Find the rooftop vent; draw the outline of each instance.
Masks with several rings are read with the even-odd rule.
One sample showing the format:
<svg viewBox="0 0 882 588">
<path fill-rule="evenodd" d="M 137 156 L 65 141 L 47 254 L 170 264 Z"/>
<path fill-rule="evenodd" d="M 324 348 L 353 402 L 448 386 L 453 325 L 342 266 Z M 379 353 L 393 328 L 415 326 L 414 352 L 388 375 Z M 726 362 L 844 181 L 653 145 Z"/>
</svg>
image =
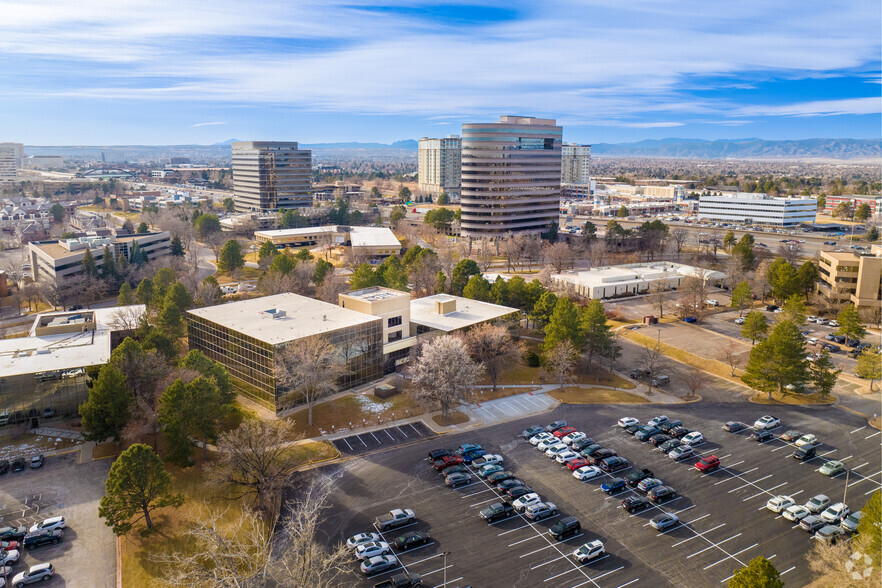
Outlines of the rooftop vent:
<svg viewBox="0 0 882 588">
<path fill-rule="evenodd" d="M 270 309 L 261 312 L 261 314 L 265 314 L 269 316 L 274 319 L 283 319 L 286 315 L 286 311 L 279 309 Z"/>
<path fill-rule="evenodd" d="M 450 298 L 443 299 L 435 300 L 435 312 L 440 315 L 445 315 L 456 311 L 456 299 Z"/>
</svg>

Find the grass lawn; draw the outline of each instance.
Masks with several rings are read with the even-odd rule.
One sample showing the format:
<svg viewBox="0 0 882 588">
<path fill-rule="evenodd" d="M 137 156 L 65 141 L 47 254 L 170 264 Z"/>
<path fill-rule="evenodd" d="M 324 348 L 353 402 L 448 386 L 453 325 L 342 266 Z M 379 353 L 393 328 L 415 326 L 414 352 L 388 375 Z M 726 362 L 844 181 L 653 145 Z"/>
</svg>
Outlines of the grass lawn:
<svg viewBox="0 0 882 588">
<path fill-rule="evenodd" d="M 719 361 L 702 357 L 662 342 L 660 346 L 663 354 L 682 363 L 695 367 L 725 379 L 735 382 L 741 383 L 740 378 L 731 376 L 731 367 Z M 624 337 L 638 344 L 654 346 L 657 340 L 635 331 L 624 330 L 622 333 Z M 736 370 L 736 374 L 743 371 L 744 370 Z"/>
<path fill-rule="evenodd" d="M 238 278 L 236 278 L 234 274 L 229 272 L 221 272 L 219 271 L 213 275 L 217 280 L 219 284 L 223 284 L 256 279 L 264 272 L 258 268 L 244 267 L 238 270 Z"/>
<path fill-rule="evenodd" d="M 562 402 L 572 404 L 615 404 L 648 403 L 648 400 L 640 396 L 619 390 L 613 390 L 598 388 L 565 387 L 547 393 Z"/>
<path fill-rule="evenodd" d="M 354 427 L 377 424 L 424 413 L 424 408 L 418 405 L 406 394 L 400 393 L 384 401 L 371 394 L 353 394 L 316 405 L 313 409 L 313 426 L 308 426 L 307 412 L 305 408 L 294 413 L 288 419 L 293 420 L 297 438 L 309 438 L 349 428 Z"/>
<path fill-rule="evenodd" d="M 435 414 L 432 418 L 433 421 L 440 426 L 449 426 L 464 423 L 469 421 L 469 417 L 464 413 L 460 411 L 455 410 L 449 412 L 448 416 L 445 418 Z"/>
<path fill-rule="evenodd" d="M 100 459 L 117 456 L 121 450 L 121 446 L 118 446 L 114 441 L 104 442 L 105 443 L 96 444 L 93 448 L 93 459 Z"/>
<path fill-rule="evenodd" d="M 831 404 L 837 400 L 835 396 L 828 394 L 823 400 L 818 393 L 808 394 L 786 394 L 782 395 L 776 392 L 772 394 L 772 400 L 770 401 L 767 393 L 759 393 L 752 397 L 751 401 L 758 404 L 779 405 L 783 404 L 788 405 L 822 405 Z"/>
</svg>

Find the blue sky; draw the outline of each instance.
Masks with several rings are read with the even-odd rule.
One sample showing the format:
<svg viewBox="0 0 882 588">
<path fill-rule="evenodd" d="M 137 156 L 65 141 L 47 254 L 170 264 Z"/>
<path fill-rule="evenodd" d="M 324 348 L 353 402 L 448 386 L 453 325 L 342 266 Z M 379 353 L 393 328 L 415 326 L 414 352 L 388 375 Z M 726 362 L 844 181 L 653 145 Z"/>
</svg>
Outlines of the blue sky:
<svg viewBox="0 0 882 588">
<path fill-rule="evenodd" d="M 394 140 L 459 133 L 461 123 L 494 120 L 502 113 L 556 118 L 564 127 L 564 140 L 592 143 L 631 141 L 663 137 L 792 139 L 818 137 L 878 138 L 882 133 L 882 32 L 879 0 L 822 1 L 742 0 L 735 2 L 629 0 L 392 2 L 351 0 L 176 1 L 160 0 L 51 0 L 0 2 L 0 139 L 35 144 L 141 144 L 212 143 L 231 138 L 314 142 Z"/>
</svg>

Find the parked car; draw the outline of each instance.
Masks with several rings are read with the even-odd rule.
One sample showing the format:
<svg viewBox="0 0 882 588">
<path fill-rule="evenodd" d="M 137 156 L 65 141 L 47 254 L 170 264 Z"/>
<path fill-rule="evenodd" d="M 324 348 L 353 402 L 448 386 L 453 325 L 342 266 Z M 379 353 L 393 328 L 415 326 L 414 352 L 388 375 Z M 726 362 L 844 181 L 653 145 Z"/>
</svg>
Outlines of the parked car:
<svg viewBox="0 0 882 588">
<path fill-rule="evenodd" d="M 844 533 L 849 534 L 855 533 L 861 518 L 861 511 L 857 511 L 852 513 L 847 516 L 841 521 L 840 526 Z"/>
<path fill-rule="evenodd" d="M 374 541 L 380 541 L 381 537 L 375 533 L 370 533 L 366 532 L 357 534 L 347 539 L 346 544 L 347 548 L 351 549 L 355 549 L 362 544 Z"/>
<path fill-rule="evenodd" d="M 601 460 L 598 465 L 605 473 L 611 473 L 625 469 L 631 466 L 630 465 L 627 459 L 617 456 L 610 456 Z"/>
<path fill-rule="evenodd" d="M 529 439 L 532 437 L 541 433 L 545 430 L 542 426 L 534 425 L 528 428 L 521 432 L 521 437 L 525 439 Z"/>
<path fill-rule="evenodd" d="M 791 456 L 801 461 L 808 461 L 816 457 L 817 446 L 813 445 L 805 445 L 798 448 Z"/>
<path fill-rule="evenodd" d="M 768 500 L 765 507 L 772 512 L 779 514 L 785 509 L 795 504 L 794 498 L 784 495 L 778 495 Z"/>
<path fill-rule="evenodd" d="M 618 427 L 624 428 L 635 424 L 639 424 L 639 420 L 633 417 L 624 417 L 618 420 Z"/>
<path fill-rule="evenodd" d="M 572 553 L 573 557 L 580 563 L 583 564 L 596 559 L 604 555 L 605 553 L 605 547 L 601 540 L 594 540 L 584 544 Z"/>
<path fill-rule="evenodd" d="M 397 537 L 393 543 L 396 550 L 403 551 L 427 544 L 431 541 L 431 537 L 427 532 L 421 531 L 412 531 Z"/>
<path fill-rule="evenodd" d="M 43 530 L 27 534 L 22 541 L 22 544 L 25 548 L 32 549 L 39 546 L 51 543 L 54 544 L 58 543 L 63 539 L 64 533 L 63 529 L 54 529 L 50 530 Z"/>
<path fill-rule="evenodd" d="M 473 460 L 472 465 L 473 468 L 478 468 L 482 467 L 486 465 L 493 465 L 502 464 L 504 460 L 502 456 L 497 454 L 487 454 L 479 459 Z"/>
<path fill-rule="evenodd" d="M 445 457 L 443 456 L 453 455 L 452 452 L 446 449 L 436 449 L 428 452 L 428 461 L 432 463 L 436 460 Z"/>
<path fill-rule="evenodd" d="M 490 475 L 504 470 L 503 466 L 499 464 L 490 464 L 482 467 L 477 470 L 477 474 L 482 478 L 486 478 Z"/>
<path fill-rule="evenodd" d="M 702 434 L 697 431 L 693 431 L 683 436 L 681 440 L 681 444 L 684 445 L 695 446 L 703 444 L 705 440 Z"/>
<path fill-rule="evenodd" d="M 810 533 L 814 533 L 821 528 L 828 524 L 819 516 L 815 515 L 808 515 L 800 520 L 799 524 L 802 529 Z"/>
<path fill-rule="evenodd" d="M 530 493 L 524 495 L 517 499 L 513 501 L 512 505 L 517 512 L 523 512 L 525 508 L 531 505 L 540 503 L 542 501 L 540 497 L 537 493 Z"/>
<path fill-rule="evenodd" d="M 587 437 L 571 444 L 570 447 L 573 450 L 581 453 L 583 450 L 591 445 L 595 444 L 595 441 L 591 437 Z"/>
<path fill-rule="evenodd" d="M 40 455 L 33 456 L 30 461 L 30 467 L 33 469 L 38 469 L 44 465 L 44 457 L 41 453 Z"/>
<path fill-rule="evenodd" d="M 531 487 L 525 485 L 512 488 L 506 491 L 507 500 L 515 500 L 523 496 L 535 492 Z"/>
<path fill-rule="evenodd" d="M 414 523 L 416 519 L 414 511 L 410 509 L 392 509 L 389 513 L 376 517 L 375 524 L 379 531 L 383 532 Z"/>
<path fill-rule="evenodd" d="M 647 425 L 653 427 L 657 427 L 663 423 L 668 421 L 670 419 L 664 415 L 660 415 L 648 421 Z"/>
<path fill-rule="evenodd" d="M 712 472 L 720 467 L 720 462 L 719 458 L 715 455 L 712 455 L 701 458 L 695 465 L 695 468 L 699 471 L 706 474 Z"/>
<path fill-rule="evenodd" d="M 656 504 L 660 504 L 669 500 L 671 500 L 677 497 L 677 494 L 672 487 L 662 485 L 651 489 L 647 494 L 648 499 Z"/>
<path fill-rule="evenodd" d="M 818 494 L 810 499 L 805 505 L 811 514 L 819 514 L 829 507 L 831 503 L 829 497 L 823 494 Z"/>
<path fill-rule="evenodd" d="M 770 440 L 774 438 L 774 436 L 771 431 L 765 430 L 757 430 L 752 433 L 750 437 L 758 442 L 762 443 Z"/>
<path fill-rule="evenodd" d="M 512 488 L 525 485 L 524 481 L 517 478 L 508 478 L 510 479 L 503 480 L 497 483 L 495 487 L 496 493 L 503 494 Z"/>
<path fill-rule="evenodd" d="M 460 465 L 464 463 L 464 459 L 460 456 L 452 455 L 446 455 L 433 461 L 433 466 L 436 471 L 440 471 L 450 466 L 455 465 Z"/>
<path fill-rule="evenodd" d="M 624 431 L 631 435 L 634 435 L 642 426 L 644 426 L 639 423 L 635 423 L 624 428 Z"/>
<path fill-rule="evenodd" d="M 571 426 L 564 426 L 552 432 L 552 435 L 562 440 L 565 437 L 571 433 L 576 432 L 576 428 Z"/>
<path fill-rule="evenodd" d="M 369 559 L 362 562 L 360 566 L 361 571 L 366 575 L 371 575 L 393 569 L 399 565 L 398 559 L 393 555 L 381 555 Z"/>
<path fill-rule="evenodd" d="M 559 439 L 553 437 L 544 440 L 537 444 L 536 448 L 543 453 L 549 449 L 556 446 L 560 447 L 567 448 Z"/>
<path fill-rule="evenodd" d="M 583 459 L 580 454 L 569 449 L 568 449 L 559 453 L 554 457 L 556 461 L 561 464 L 565 464 L 573 460 L 579 459 Z"/>
<path fill-rule="evenodd" d="M 658 425 L 659 429 L 666 433 L 672 429 L 679 427 L 683 424 L 681 420 L 669 420 Z"/>
<path fill-rule="evenodd" d="M 490 523 L 507 518 L 511 516 L 515 515 L 515 510 L 509 503 L 497 502 L 481 510 L 479 514 L 483 519 Z"/>
<path fill-rule="evenodd" d="M 374 588 L 414 588 L 423 586 L 422 578 L 419 574 L 408 572 L 404 572 L 402 573 L 394 574 L 386 580 L 380 583 L 374 584 Z"/>
<path fill-rule="evenodd" d="M 847 517 L 850 511 L 844 503 L 839 502 L 829 507 L 821 513 L 821 518 L 828 524 L 839 524 L 843 518 Z"/>
<path fill-rule="evenodd" d="M 663 443 L 671 439 L 671 437 L 664 433 L 659 433 L 648 438 L 648 442 L 655 446 L 661 445 Z"/>
<path fill-rule="evenodd" d="M 547 457 L 552 458 L 556 458 L 560 453 L 565 452 L 570 452 L 570 450 L 564 443 L 559 443 L 550 447 L 544 452 Z"/>
<path fill-rule="evenodd" d="M 639 440 L 644 442 L 654 435 L 661 433 L 662 431 L 658 428 L 654 426 L 648 426 L 648 425 L 640 428 L 635 434 L 635 438 Z"/>
<path fill-rule="evenodd" d="M 537 446 L 541 443 L 550 439 L 556 439 L 550 433 L 545 432 L 532 436 L 529 441 L 532 445 Z"/>
<path fill-rule="evenodd" d="M 443 476 L 448 476 L 452 474 L 467 474 L 471 471 L 464 465 L 453 465 L 443 469 L 439 473 Z"/>
<path fill-rule="evenodd" d="M 687 445 L 682 445 L 679 447 L 677 447 L 671 450 L 668 454 L 669 457 L 674 460 L 677 461 L 691 457 L 694 455 L 694 451 L 692 447 Z"/>
<path fill-rule="evenodd" d="M 743 325 L 745 322 L 745 318 L 741 317 L 734 319 L 734 323 L 739 325 Z"/>
<path fill-rule="evenodd" d="M 613 457 L 617 455 L 615 451 L 610 449 L 605 448 L 601 448 L 593 453 L 593 455 L 586 457 L 591 465 L 601 465 L 601 462 L 608 458 Z"/>
<path fill-rule="evenodd" d="M 786 508 L 782 513 L 784 519 L 797 523 L 807 516 L 811 515 L 811 511 L 803 505 L 793 505 Z"/>
<path fill-rule="evenodd" d="M 586 465 L 577 469 L 573 473 L 573 477 L 580 480 L 585 481 L 594 478 L 598 476 L 603 475 L 603 471 L 597 466 Z"/>
<path fill-rule="evenodd" d="M 674 448 L 681 446 L 679 439 L 673 438 L 663 443 L 656 448 L 656 450 L 660 451 L 666 454 L 670 452 Z"/>
<path fill-rule="evenodd" d="M 628 512 L 632 514 L 650 507 L 651 503 L 646 498 L 639 496 L 632 496 L 622 500 L 622 507 Z"/>
<path fill-rule="evenodd" d="M 844 534 L 839 526 L 830 525 L 826 525 L 820 529 L 817 530 L 813 537 L 815 539 L 834 546 L 843 536 Z"/>
<path fill-rule="evenodd" d="M 780 419 L 774 416 L 769 415 L 765 415 L 757 420 L 754 424 L 754 428 L 758 430 L 767 430 L 772 429 L 780 425 Z"/>
<path fill-rule="evenodd" d="M 552 526 L 549 530 L 549 534 L 554 538 L 559 541 L 578 534 L 581 532 L 581 525 L 579 521 L 576 517 L 570 516 L 563 518 Z"/>
<path fill-rule="evenodd" d="M 680 523 L 676 514 L 670 513 L 663 513 L 652 518 L 650 522 L 651 526 L 657 530 L 664 532 Z"/>
<path fill-rule="evenodd" d="M 31 533 L 42 530 L 60 529 L 64 529 L 66 525 L 65 517 L 61 516 L 55 516 L 43 520 L 42 522 L 32 525 L 29 530 Z"/>
<path fill-rule="evenodd" d="M 11 550 L 7 551 L 0 551 L 0 566 L 10 566 L 17 562 L 20 558 L 21 553 L 17 550 Z"/>
<path fill-rule="evenodd" d="M 563 427 L 567 426 L 567 422 L 563 420 L 559 420 L 553 422 L 545 427 L 545 431 L 550 433 L 559 429 Z"/>
<path fill-rule="evenodd" d="M 586 433 L 579 431 L 574 432 L 570 433 L 565 436 L 561 438 L 562 442 L 570 446 L 572 446 L 575 442 L 579 441 L 588 437 Z"/>
<path fill-rule="evenodd" d="M 612 495 L 627 489 L 627 485 L 624 479 L 620 478 L 614 478 L 609 481 L 602 484 L 601 486 L 601 490 L 608 495 Z"/>
<path fill-rule="evenodd" d="M 445 477 L 445 484 L 450 487 L 453 488 L 464 485 L 469 484 L 472 478 L 467 474 L 463 473 L 451 473 Z"/>
<path fill-rule="evenodd" d="M 53 564 L 49 563 L 41 563 L 30 567 L 27 571 L 19 572 L 12 580 L 12 585 L 16 588 L 29 584 L 44 581 L 49 579 L 54 575 L 55 571 Z"/>
<path fill-rule="evenodd" d="M 6 526 L 8 527 L 0 527 L 0 540 L 13 540 L 20 541 L 29 532 L 26 526 L 12 527 Z"/>
<path fill-rule="evenodd" d="M 371 542 L 363 543 L 356 548 L 355 553 L 356 558 L 363 560 L 382 555 L 393 553 L 388 543 L 384 541 L 373 541 Z"/>
<path fill-rule="evenodd" d="M 5 460 L 0 460 L 0 474 L 4 474 L 8 472 L 10 468 L 10 464 L 9 461 L 4 459 Z"/>
<path fill-rule="evenodd" d="M 662 481 L 656 478 L 652 477 L 648 477 L 640 481 L 637 486 L 637 489 L 645 493 L 654 488 L 663 485 Z"/>
<path fill-rule="evenodd" d="M 786 442 L 791 443 L 799 439 L 803 434 L 799 431 L 795 430 L 789 430 L 780 435 L 780 439 Z"/>
<path fill-rule="evenodd" d="M 509 471 L 499 471 L 486 476 L 487 481 L 492 484 L 496 484 L 507 479 L 514 478 L 514 474 Z"/>
<path fill-rule="evenodd" d="M 812 434 L 805 434 L 800 437 L 795 441 L 795 445 L 798 447 L 809 445 L 817 445 L 818 443 L 816 435 Z"/>
<path fill-rule="evenodd" d="M 625 479 L 627 483 L 631 488 L 635 488 L 644 479 L 653 477 L 654 475 L 652 471 L 648 469 L 642 468 L 644 469 L 636 469 L 628 473 Z"/>
<path fill-rule="evenodd" d="M 19 457 L 13 459 L 11 463 L 11 472 L 19 472 L 25 470 L 25 460 Z"/>
<path fill-rule="evenodd" d="M 532 521 L 537 521 L 554 515 L 557 513 L 556 504 L 549 502 L 539 502 L 525 508 L 523 512 L 524 516 Z"/>
<path fill-rule="evenodd" d="M 677 439 L 681 439 L 693 431 L 685 427 L 679 426 L 681 427 L 676 427 L 668 431 L 668 434 L 672 437 Z"/>
</svg>

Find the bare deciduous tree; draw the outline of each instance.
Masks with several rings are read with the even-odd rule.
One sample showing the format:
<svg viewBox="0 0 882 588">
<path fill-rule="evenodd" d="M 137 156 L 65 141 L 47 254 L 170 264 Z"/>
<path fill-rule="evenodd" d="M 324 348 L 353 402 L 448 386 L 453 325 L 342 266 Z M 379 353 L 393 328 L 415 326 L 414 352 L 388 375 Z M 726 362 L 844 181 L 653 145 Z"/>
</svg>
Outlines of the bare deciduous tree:
<svg viewBox="0 0 882 588">
<path fill-rule="evenodd" d="M 544 368 L 558 383 L 561 390 L 568 379 L 572 374 L 578 360 L 578 352 L 569 340 L 562 340 L 552 349 L 544 354 Z"/>
<path fill-rule="evenodd" d="M 683 383 L 690 390 L 689 397 L 692 398 L 709 383 L 710 379 L 706 372 L 695 367 L 692 367 L 686 371 L 682 378 Z"/>
<path fill-rule="evenodd" d="M 412 371 L 416 400 L 430 407 L 440 407 L 443 417 L 447 416 L 450 410 L 464 400 L 484 368 L 473 361 L 469 355 L 461 338 L 449 335 L 436 338 L 424 345 Z"/>
<path fill-rule="evenodd" d="M 323 301 L 334 304 L 338 304 L 338 294 L 349 291 L 349 285 L 346 278 L 334 270 L 326 274 L 320 285 L 316 285 L 316 297 Z"/>
<path fill-rule="evenodd" d="M 335 346 L 322 336 L 314 336 L 297 340 L 289 344 L 282 350 L 276 354 L 274 372 L 277 388 L 283 391 L 279 403 L 287 407 L 297 404 L 296 400 L 300 399 L 307 405 L 308 426 L 313 426 L 312 411 L 315 403 L 322 398 L 338 390 L 337 380 L 348 369 L 338 361 L 338 354 Z"/>
<path fill-rule="evenodd" d="M 664 373 L 667 369 L 668 365 L 660 343 L 660 334 L 654 343 L 644 345 L 640 350 L 638 355 L 640 363 L 648 373 L 648 394 L 652 395 L 653 380 Z"/>
<path fill-rule="evenodd" d="M 573 267 L 575 259 L 574 252 L 567 242 L 557 242 L 545 248 L 545 253 L 549 263 L 557 273 L 562 273 L 565 269 L 569 269 Z"/>
<path fill-rule="evenodd" d="M 796 265 L 799 259 L 801 259 L 803 255 L 803 247 L 801 243 L 795 242 L 789 242 L 787 243 L 781 243 L 778 248 L 777 251 L 778 256 L 783 258 L 786 261 L 792 265 Z"/>
<path fill-rule="evenodd" d="M 465 339 L 470 355 L 475 362 L 483 365 L 492 382 L 493 390 L 497 390 L 497 382 L 500 372 L 513 360 L 521 356 L 524 350 L 523 345 L 513 339 L 508 329 L 502 326 L 496 326 L 486 323 L 471 330 L 466 334 Z"/>
<path fill-rule="evenodd" d="M 650 284 L 649 289 L 648 302 L 657 310 L 659 318 L 663 318 L 665 308 L 669 305 L 671 298 L 671 292 L 665 280 L 655 280 Z"/>
<path fill-rule="evenodd" d="M 728 342 L 720 346 L 720 356 L 729 367 L 731 372 L 730 375 L 734 377 L 737 369 L 741 363 L 741 351 L 733 340 L 729 340 Z"/>
<path fill-rule="evenodd" d="M 329 261 L 330 252 L 333 250 L 336 245 L 336 234 L 328 231 L 318 233 L 317 238 L 317 243 L 320 247 L 325 257 L 325 261 Z"/>
<path fill-rule="evenodd" d="M 676 255 L 676 259 L 680 261 L 681 254 L 690 234 L 686 229 L 678 228 L 670 231 L 669 237 Z"/>
<path fill-rule="evenodd" d="M 606 243 L 600 239 L 595 239 L 590 242 L 586 248 L 586 256 L 589 262 L 592 267 L 599 267 L 605 265 L 607 258 L 607 250 Z"/>
</svg>

